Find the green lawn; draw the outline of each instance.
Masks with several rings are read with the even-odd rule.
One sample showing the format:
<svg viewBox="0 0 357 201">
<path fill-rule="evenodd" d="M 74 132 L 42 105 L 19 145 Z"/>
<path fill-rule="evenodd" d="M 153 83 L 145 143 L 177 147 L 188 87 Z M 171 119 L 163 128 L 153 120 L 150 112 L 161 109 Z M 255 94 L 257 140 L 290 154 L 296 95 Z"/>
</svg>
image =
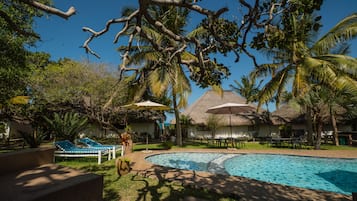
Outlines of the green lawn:
<svg viewBox="0 0 357 201">
<path fill-rule="evenodd" d="M 105 176 L 104 177 L 104 200 L 108 201 L 117 200 L 143 200 L 147 201 L 166 200 L 166 201 L 173 200 L 178 200 L 187 196 L 194 196 L 208 200 L 227 201 L 235 199 L 229 197 L 229 195 L 223 195 L 207 191 L 203 189 L 198 190 L 183 186 L 178 183 L 163 181 L 159 181 L 155 179 L 145 178 L 141 176 L 130 173 L 121 177 L 118 177 L 115 167 L 114 160 L 108 161 L 104 161 L 101 165 L 97 165 L 97 161 L 96 158 L 85 158 L 63 159 L 59 158 L 55 160 L 59 164 L 83 170 Z M 137 151 L 143 150 L 147 148 L 151 150 L 164 149 L 163 145 L 159 143 L 157 144 L 136 144 L 133 149 Z M 266 144 L 262 144 L 255 142 L 249 142 L 242 149 L 285 149 L 283 148 L 277 148 L 271 147 Z M 197 149 L 208 148 L 218 148 L 197 141 L 186 143 L 185 148 L 193 148 Z M 323 145 L 321 149 L 338 150 L 357 150 L 357 147 L 345 146 L 340 146 L 338 147 L 330 145 Z M 312 149 L 312 147 L 303 147 L 307 149 Z"/>
<path fill-rule="evenodd" d="M 276 149 L 290 149 L 292 148 L 287 146 L 285 147 L 274 147 L 268 146 L 270 145 L 266 143 L 252 142 L 247 142 L 241 149 L 263 150 Z M 222 149 L 222 147 L 215 146 L 210 144 L 206 144 L 208 143 L 204 141 L 203 142 L 199 141 L 189 141 L 191 142 L 186 142 L 183 147 L 183 148 L 200 149 L 208 149 L 206 148 L 215 149 Z M 164 149 L 164 146 L 160 143 L 154 143 L 146 145 L 147 144 L 138 143 L 133 147 L 134 151 L 138 151 L 143 150 L 147 148 L 150 150 L 157 150 Z M 350 146 L 344 145 L 336 146 L 328 144 L 322 144 L 321 147 L 322 150 L 357 150 L 357 146 Z M 302 149 L 314 149 L 314 147 L 312 146 L 303 146 Z M 173 148 L 182 148 L 177 146 L 173 146 Z"/>
<path fill-rule="evenodd" d="M 194 196 L 208 200 L 227 201 L 236 200 L 228 196 L 206 191 L 202 189 L 200 190 L 184 187 L 178 183 L 165 181 L 159 181 L 155 179 L 145 178 L 135 174 L 130 173 L 121 177 L 118 177 L 115 167 L 114 160 L 104 162 L 98 166 L 96 158 L 82 158 L 68 159 L 64 160 L 59 158 L 55 160 L 57 164 L 71 167 L 104 176 L 104 200 L 107 201 L 122 200 L 135 201 L 139 200 L 152 201 L 160 200 L 171 201 L 178 200 L 187 196 Z"/>
</svg>

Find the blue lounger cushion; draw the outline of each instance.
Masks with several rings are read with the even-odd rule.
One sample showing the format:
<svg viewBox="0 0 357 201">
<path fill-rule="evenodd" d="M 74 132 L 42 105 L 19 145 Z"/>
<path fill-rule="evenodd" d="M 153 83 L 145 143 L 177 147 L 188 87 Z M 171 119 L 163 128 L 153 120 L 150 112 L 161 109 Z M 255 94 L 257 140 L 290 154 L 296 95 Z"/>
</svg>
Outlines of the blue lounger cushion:
<svg viewBox="0 0 357 201">
<path fill-rule="evenodd" d="M 97 153 L 98 151 L 98 149 L 88 148 L 86 148 L 78 147 L 71 142 L 67 140 L 63 140 L 65 141 L 59 141 L 55 142 L 56 147 L 63 151 L 67 152 L 80 153 Z M 105 151 L 109 149 L 106 148 L 103 148 L 103 147 L 99 149 Z"/>
<path fill-rule="evenodd" d="M 92 147 L 107 147 L 109 148 L 114 147 L 118 148 L 121 146 L 115 145 L 104 145 L 94 140 L 87 137 L 83 138 L 82 138 L 78 140 L 80 142 L 87 145 L 87 146 Z"/>
<path fill-rule="evenodd" d="M 77 141 L 85 145 L 90 148 L 97 149 L 106 149 L 104 148 L 108 149 L 113 150 L 113 158 L 115 158 L 115 154 L 116 150 L 122 150 L 121 155 L 124 155 L 123 150 L 121 145 L 104 145 L 94 140 L 87 137 L 83 138 L 77 139 L 79 140 Z"/>
<path fill-rule="evenodd" d="M 80 157 L 93 156 L 98 157 L 98 164 L 102 163 L 101 162 L 101 156 L 103 155 L 107 155 L 108 153 L 108 160 L 112 159 L 111 158 L 111 153 L 110 149 L 106 148 L 95 148 L 97 149 L 90 148 L 86 148 L 78 147 L 71 142 L 67 140 L 63 140 L 65 141 L 57 141 L 54 143 L 58 150 L 56 151 L 55 152 L 55 156 L 64 157 Z"/>
</svg>

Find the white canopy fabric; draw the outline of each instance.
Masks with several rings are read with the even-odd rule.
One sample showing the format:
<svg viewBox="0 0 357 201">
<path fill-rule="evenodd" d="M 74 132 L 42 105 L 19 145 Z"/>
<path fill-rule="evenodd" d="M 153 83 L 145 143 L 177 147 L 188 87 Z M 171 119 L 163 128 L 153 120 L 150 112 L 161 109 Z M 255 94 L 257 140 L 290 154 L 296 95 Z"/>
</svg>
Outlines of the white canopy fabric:
<svg viewBox="0 0 357 201">
<path fill-rule="evenodd" d="M 220 105 L 208 108 L 209 109 L 205 112 L 207 113 L 216 114 L 229 114 L 229 122 L 230 130 L 231 138 L 232 136 L 231 116 L 233 114 L 245 113 L 250 112 L 252 112 L 256 109 L 252 106 L 247 104 L 235 103 L 226 103 Z"/>
<path fill-rule="evenodd" d="M 162 104 L 150 101 L 146 101 L 142 102 L 134 103 L 131 104 L 122 106 L 123 108 L 137 110 L 170 110 L 170 107 Z"/>
<path fill-rule="evenodd" d="M 205 112 L 207 113 L 216 114 L 236 114 L 243 113 L 252 112 L 256 109 L 254 107 L 248 104 L 234 103 L 227 103 L 223 104 L 208 108 L 209 109 Z"/>
</svg>

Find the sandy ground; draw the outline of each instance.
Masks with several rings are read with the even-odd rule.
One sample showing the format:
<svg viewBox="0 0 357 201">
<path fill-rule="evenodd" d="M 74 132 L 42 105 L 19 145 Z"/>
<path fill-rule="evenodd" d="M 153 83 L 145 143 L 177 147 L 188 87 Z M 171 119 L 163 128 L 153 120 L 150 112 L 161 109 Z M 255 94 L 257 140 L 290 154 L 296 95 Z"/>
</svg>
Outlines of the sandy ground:
<svg viewBox="0 0 357 201">
<path fill-rule="evenodd" d="M 229 150 L 221 149 L 217 150 L 213 149 L 175 149 L 167 151 L 151 151 L 150 153 L 140 152 L 135 152 L 124 155 L 131 160 L 132 171 L 146 177 L 159 178 L 157 179 L 179 182 L 183 185 L 199 189 L 205 189 L 232 196 L 237 198 L 237 200 L 250 200 L 259 201 L 264 200 L 269 201 L 292 200 L 300 201 L 304 200 L 314 200 L 318 201 L 327 200 L 352 200 L 352 196 L 323 191 L 312 190 L 274 184 L 241 177 L 213 174 L 205 172 L 182 170 L 158 166 L 150 163 L 144 159 L 146 157 L 154 154 L 176 152 L 209 152 L 232 153 L 260 153 L 283 154 L 305 156 L 332 157 L 339 158 L 357 158 L 357 150 L 296 150 L 292 149 L 270 150 Z"/>
</svg>

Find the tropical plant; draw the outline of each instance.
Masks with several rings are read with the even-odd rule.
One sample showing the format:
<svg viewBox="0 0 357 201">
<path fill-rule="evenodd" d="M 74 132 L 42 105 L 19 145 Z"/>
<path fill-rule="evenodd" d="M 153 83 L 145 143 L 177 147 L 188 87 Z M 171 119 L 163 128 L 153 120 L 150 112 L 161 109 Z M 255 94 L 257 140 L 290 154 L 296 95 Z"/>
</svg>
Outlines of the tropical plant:
<svg viewBox="0 0 357 201">
<path fill-rule="evenodd" d="M 171 88 L 172 100 L 175 113 L 175 118 L 179 114 L 177 108 L 186 104 L 187 94 L 190 90 L 190 85 L 181 68 L 173 59 L 172 64 L 160 63 L 160 59 L 170 56 L 162 52 L 156 51 L 151 45 L 145 46 L 149 44 L 147 40 L 142 41 L 143 46 L 137 47 L 136 51 L 133 51 L 130 58 L 129 65 L 133 63 L 139 65 L 143 64 L 142 71 L 140 78 L 137 78 L 138 86 L 142 90 L 136 90 L 137 94 L 136 97 L 141 97 L 146 89 L 147 90 L 159 97 L 164 95 Z M 182 19 L 186 19 L 188 13 L 183 9 L 179 11 L 172 7 L 153 7 L 150 8 L 151 13 L 156 16 L 161 16 L 164 25 L 170 25 L 170 28 L 174 30 L 174 32 L 181 31 L 180 29 L 185 25 L 185 21 Z M 156 29 L 152 26 L 148 26 L 144 29 L 150 32 L 152 36 L 157 42 L 162 44 L 167 43 L 173 43 L 168 38 L 158 33 Z M 177 128 L 177 139 L 180 145 L 181 133 L 180 124 Z M 121 47 L 118 51 L 126 51 L 128 47 Z M 177 15 L 177 12 L 181 12 L 182 15 Z M 153 70 L 149 70 L 155 66 L 157 67 Z M 179 104 L 177 104 L 177 99 L 179 99 Z"/>
<path fill-rule="evenodd" d="M 319 16 L 313 21 L 312 16 L 298 11 L 285 13 L 283 20 L 284 29 L 276 30 L 276 35 L 281 35 L 277 41 L 271 41 L 272 45 L 270 52 L 273 56 L 275 63 L 262 65 L 251 73 L 253 77 L 265 76 L 270 73 L 272 77 L 265 85 L 262 89 L 259 95 L 259 106 L 263 103 L 271 98 L 276 94 L 277 98 L 277 105 L 280 101 L 282 92 L 286 90 L 289 83 L 292 83 L 292 95 L 295 97 L 302 95 L 309 91 L 310 83 L 325 85 L 334 90 L 348 90 L 357 94 L 357 59 L 341 54 L 332 54 L 333 48 L 344 46 L 345 42 L 355 37 L 357 33 L 354 28 L 357 26 L 357 13 L 345 18 L 321 38 L 311 45 L 311 39 L 312 33 L 318 26 Z"/>
<path fill-rule="evenodd" d="M 246 98 L 246 103 L 248 103 L 257 102 L 258 100 L 259 89 L 261 84 L 263 80 L 260 81 L 258 85 L 256 83 L 254 78 L 249 78 L 248 76 L 244 75 L 241 78 L 241 82 L 239 82 L 236 80 L 234 80 L 236 86 L 235 86 L 231 84 L 230 86 L 232 89 L 234 91 L 239 94 L 243 97 Z"/>
<path fill-rule="evenodd" d="M 32 133 L 27 133 L 19 131 L 19 132 L 23 138 L 26 143 L 31 147 L 29 148 L 35 148 L 39 147 L 39 146 L 43 141 L 47 135 L 45 133 L 38 130 L 36 130 Z"/>
<path fill-rule="evenodd" d="M 319 30 L 321 16 L 319 16 L 313 19 L 312 15 L 307 14 L 303 10 L 299 10 L 286 11 L 283 15 L 281 26 L 268 27 L 266 35 L 269 39 L 269 53 L 273 54 L 274 63 L 261 65 L 252 72 L 252 77 L 266 76 L 271 73 L 272 78 L 268 81 L 262 89 L 259 95 L 259 101 L 258 108 L 263 103 L 275 96 L 277 106 L 279 105 L 282 93 L 291 87 L 292 97 L 303 97 L 309 92 L 312 85 L 316 85 L 325 86 L 335 91 L 347 90 L 351 94 L 357 94 L 357 60 L 352 57 L 344 55 L 348 47 L 345 42 L 355 37 L 357 33 L 355 30 L 357 25 L 357 14 L 353 14 L 345 18 L 321 38 L 314 43 L 311 42 L 311 36 Z M 305 106 L 308 136 L 309 144 L 313 143 L 312 119 L 313 109 L 308 106 Z M 335 52 L 336 48 L 340 50 Z"/>
<path fill-rule="evenodd" d="M 136 86 L 142 89 L 147 89 L 154 95 L 159 97 L 165 94 L 171 94 L 173 107 L 175 116 L 176 122 L 180 122 L 180 118 L 179 109 L 187 105 L 188 96 L 191 91 L 191 87 L 190 82 L 183 69 L 183 65 L 178 60 L 198 60 L 195 56 L 185 51 L 174 53 L 177 55 L 171 55 L 162 51 L 158 51 L 146 40 L 141 42 L 145 45 L 134 48 L 130 55 L 130 59 L 128 65 L 132 64 L 143 65 L 140 71 L 141 73 L 137 81 L 142 84 Z M 174 34 L 183 34 L 187 19 L 189 13 L 187 9 L 181 8 L 177 8 L 173 6 L 165 7 L 154 6 L 150 8 L 150 13 L 161 19 L 161 23 L 170 29 Z M 151 26 L 147 23 L 148 26 L 144 27 L 145 31 L 150 33 L 152 38 L 158 43 L 162 45 L 169 44 L 179 49 L 181 44 L 169 37 L 159 32 L 156 27 Z M 177 145 L 182 146 L 182 135 L 181 124 L 176 124 Z M 219 65 L 212 62 L 208 62 L 207 65 L 213 67 Z M 128 47 L 122 47 L 118 50 L 125 52 Z M 170 63 L 165 62 L 163 61 L 170 58 Z M 143 90 L 137 90 L 138 92 L 143 93 Z M 195 66 L 190 66 L 190 68 L 195 68 Z M 195 34 L 199 34 L 196 31 Z M 150 44 L 147 46 L 144 44 Z"/>
<path fill-rule="evenodd" d="M 161 146 L 165 149 L 171 149 L 174 145 L 175 144 L 171 141 L 166 141 L 162 143 Z"/>
<path fill-rule="evenodd" d="M 183 137 L 186 137 L 187 139 L 188 135 L 188 128 L 191 124 L 192 126 L 192 118 L 188 115 L 182 115 L 181 113 L 180 117 L 180 121 L 179 122 L 181 125 Z"/>
<path fill-rule="evenodd" d="M 356 99 L 357 95 L 355 94 L 351 94 L 346 91 L 334 91 L 325 87 L 320 88 L 321 94 L 321 98 L 325 103 L 327 106 L 329 121 L 332 127 L 334 140 L 333 138 L 333 140 L 335 145 L 338 146 L 339 144 L 338 130 L 339 130 L 337 126 L 338 121 L 340 121 L 349 122 L 357 117 L 356 111 L 357 111 L 353 106 L 357 103 L 355 99 Z"/>
<path fill-rule="evenodd" d="M 327 95 L 319 86 L 315 85 L 316 86 L 312 86 L 308 93 L 305 93 L 305 95 L 298 98 L 298 103 L 306 107 L 311 108 L 311 113 L 309 114 L 312 118 L 312 125 L 313 131 L 315 134 L 315 141 L 314 143 L 315 149 L 320 149 L 322 132 L 323 130 L 323 125 L 326 120 L 328 113 L 329 113 L 327 103 L 326 105 L 324 96 Z"/>
<path fill-rule="evenodd" d="M 68 140 L 72 142 L 74 142 L 80 132 L 84 130 L 87 126 L 88 122 L 88 118 L 81 116 L 77 113 L 68 112 L 63 114 L 55 113 L 54 113 L 52 118 L 48 117 L 44 117 L 44 118 L 49 125 L 49 127 L 55 136 L 55 139 Z"/>
</svg>

